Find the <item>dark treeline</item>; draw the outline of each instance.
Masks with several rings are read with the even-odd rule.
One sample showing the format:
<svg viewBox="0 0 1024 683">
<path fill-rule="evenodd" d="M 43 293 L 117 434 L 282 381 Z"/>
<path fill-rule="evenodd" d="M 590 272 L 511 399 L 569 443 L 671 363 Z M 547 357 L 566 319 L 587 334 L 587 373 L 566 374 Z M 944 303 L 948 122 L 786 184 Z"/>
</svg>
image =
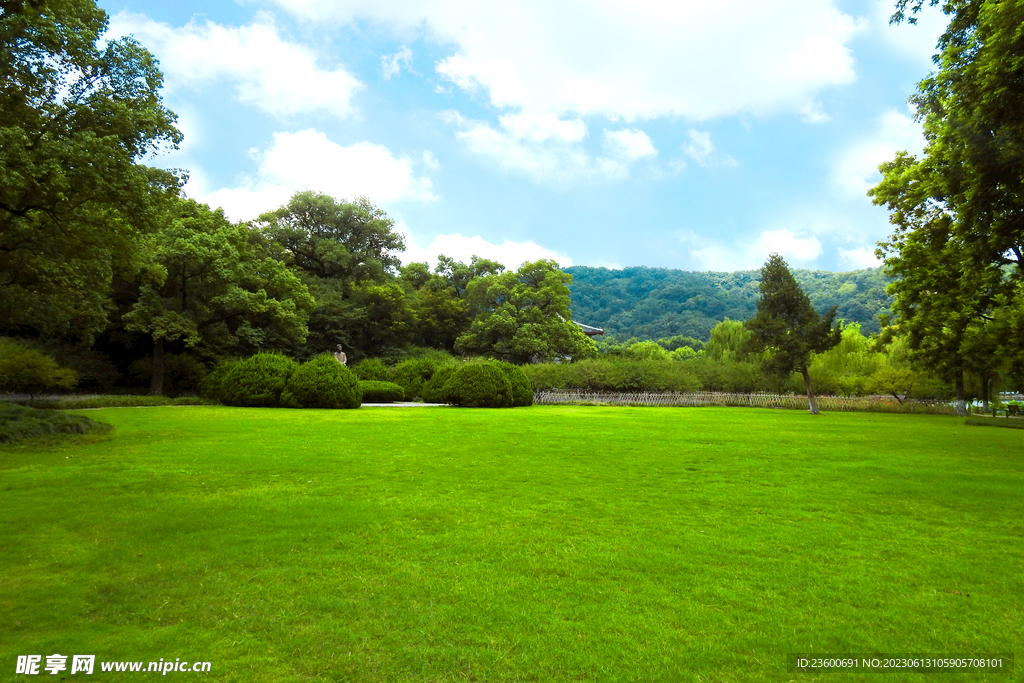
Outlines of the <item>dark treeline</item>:
<svg viewBox="0 0 1024 683">
<path fill-rule="evenodd" d="M 572 275 L 572 310 L 578 321 L 604 328 L 606 333 L 619 339 L 657 339 L 684 334 L 707 342 L 712 327 L 727 318 L 742 321 L 753 317 L 756 310 L 760 271 L 743 271 L 730 273 L 685 271 L 672 269 L 637 267 L 613 270 L 580 266 L 564 269 Z M 886 293 L 886 287 L 893 281 L 879 268 L 839 273 L 793 269 L 794 276 L 817 310 L 824 311 L 835 305 L 838 318 L 849 323 L 857 323 L 866 334 L 881 332 L 880 316 L 891 315 L 892 300 Z"/>
</svg>

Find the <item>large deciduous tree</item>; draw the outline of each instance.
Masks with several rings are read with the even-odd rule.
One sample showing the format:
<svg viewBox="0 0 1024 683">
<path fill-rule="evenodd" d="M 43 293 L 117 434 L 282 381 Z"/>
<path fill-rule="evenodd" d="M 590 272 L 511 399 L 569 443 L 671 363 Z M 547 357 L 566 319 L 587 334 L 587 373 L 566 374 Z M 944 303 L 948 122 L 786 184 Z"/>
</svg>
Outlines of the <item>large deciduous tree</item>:
<svg viewBox="0 0 1024 683">
<path fill-rule="evenodd" d="M 155 226 L 165 201 L 177 193 L 180 177 L 139 164 L 146 155 L 180 142 L 174 115 L 162 105 L 159 93 L 163 79 L 152 56 L 134 40 L 125 37 L 98 47 L 108 19 L 92 0 L 48 0 L 44 2 L 4 2 L 0 16 L 0 330 L 22 334 L 54 334 L 88 339 L 106 324 L 113 267 L 131 266 L 138 258 L 138 235 Z"/>
<path fill-rule="evenodd" d="M 163 393 L 165 342 L 179 342 L 187 347 L 205 346 L 209 355 L 252 353 L 259 350 L 290 348 L 305 341 L 307 316 L 314 303 L 304 284 L 282 263 L 271 256 L 259 235 L 244 224 L 230 223 L 221 212 L 190 200 L 179 200 L 163 229 L 149 241 L 151 260 L 139 281 L 137 301 L 122 319 L 128 330 L 146 333 L 153 341 L 153 359 L 150 393 Z"/>
<path fill-rule="evenodd" d="M 461 353 L 486 355 L 520 364 L 536 361 L 548 362 L 558 358 L 578 359 L 596 355 L 596 346 L 570 318 L 570 294 L 568 286 L 572 276 L 561 271 L 554 261 L 543 260 L 524 264 L 518 271 L 484 276 L 470 281 L 467 286 L 467 295 L 472 309 L 476 314 L 468 330 L 456 340 L 455 349 Z"/>
<path fill-rule="evenodd" d="M 769 371 L 781 376 L 789 376 L 793 371 L 801 373 L 805 383 L 811 414 L 819 413 L 809 371 L 812 353 L 826 351 L 840 342 L 841 330 L 834 325 L 835 306 L 823 316 L 813 309 L 807 296 L 797 283 L 783 258 L 777 254 L 772 254 L 761 270 L 760 295 L 756 315 L 745 324 L 751 334 L 749 342 L 751 350 L 761 353 L 768 352 L 763 362 Z"/>
<path fill-rule="evenodd" d="M 394 221 L 363 197 L 350 202 L 339 201 L 325 194 L 307 191 L 296 193 L 286 206 L 260 216 L 254 225 L 277 248 L 279 259 L 296 270 L 315 298 L 316 304 L 310 314 L 308 339 L 299 354 L 309 357 L 333 349 L 339 343 L 346 347 L 351 361 L 368 355 L 396 353 L 407 342 L 411 332 L 411 316 L 404 292 L 396 280 L 395 272 L 400 265 L 398 254 L 404 249 L 404 238 L 394 227 Z"/>
<path fill-rule="evenodd" d="M 879 247 L 889 273 L 901 279 L 890 290 L 896 295 L 894 309 L 918 359 L 956 385 L 960 409 L 964 407 L 964 371 L 972 371 L 987 385 L 998 373 L 995 367 L 1008 359 L 1020 368 L 1024 355 L 1016 333 L 1024 324 L 1024 110 L 1024 4 L 1018 0 L 947 0 L 941 5 L 951 21 L 938 43 L 937 70 L 919 83 L 917 93 L 911 98 L 927 142 L 921 159 L 900 151 L 895 159 L 880 166 L 884 180 L 869 192 L 875 203 L 889 207 L 895 234 Z M 898 0 L 893 21 L 914 20 L 914 15 L 927 0 Z"/>
</svg>

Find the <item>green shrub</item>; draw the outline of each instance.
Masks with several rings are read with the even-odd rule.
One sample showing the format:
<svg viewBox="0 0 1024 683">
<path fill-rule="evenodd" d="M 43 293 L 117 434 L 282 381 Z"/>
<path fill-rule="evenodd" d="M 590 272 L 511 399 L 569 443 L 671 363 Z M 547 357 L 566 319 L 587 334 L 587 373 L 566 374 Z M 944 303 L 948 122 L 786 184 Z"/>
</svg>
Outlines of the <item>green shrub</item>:
<svg viewBox="0 0 1024 683">
<path fill-rule="evenodd" d="M 358 408 L 363 400 L 359 381 L 355 374 L 329 354 L 317 356 L 298 367 L 288 380 L 280 396 L 280 404 L 285 407 L 347 409 Z"/>
<path fill-rule="evenodd" d="M 290 358 L 279 354 L 269 353 L 260 353 L 235 363 L 222 381 L 221 401 L 227 405 L 250 407 L 276 407 L 280 405 L 281 395 L 290 377 L 298 369 L 298 364 Z"/>
<path fill-rule="evenodd" d="M 50 356 L 15 339 L 0 337 L 0 391 L 35 393 L 54 388 L 67 389 L 74 387 L 77 382 L 77 377 L 74 371 L 59 364 Z"/>
<path fill-rule="evenodd" d="M 469 363 L 459 368 L 446 383 L 443 390 L 447 395 L 449 402 L 464 407 L 511 407 L 513 403 L 511 386 L 504 372 L 495 363 Z"/>
<path fill-rule="evenodd" d="M 198 392 L 200 396 L 206 399 L 219 402 L 223 401 L 224 381 L 238 362 L 234 360 L 222 363 L 209 372 L 200 382 L 198 388 Z"/>
<path fill-rule="evenodd" d="M 389 369 L 381 360 L 374 358 L 368 358 L 360 362 L 354 369 L 355 374 L 360 381 L 390 381 L 390 374 Z"/>
<path fill-rule="evenodd" d="M 360 390 L 362 390 L 363 403 L 390 403 L 404 400 L 405 394 L 403 387 L 392 382 L 376 381 L 359 381 Z"/>
<path fill-rule="evenodd" d="M 529 378 L 522 368 L 511 363 L 501 361 L 494 363 L 502 370 L 509 382 L 512 393 L 512 406 L 529 406 L 533 404 L 533 386 Z"/>
<path fill-rule="evenodd" d="M 450 403 L 445 387 L 448 382 L 458 369 L 459 366 L 453 365 L 444 365 L 439 367 L 430 380 L 425 383 L 423 388 L 422 395 L 423 401 L 430 403 Z"/>
<path fill-rule="evenodd" d="M 58 434 L 69 434 L 104 433 L 113 429 L 110 425 L 98 422 L 83 416 L 71 415 L 57 411 L 45 411 L 12 403 L 0 402 L 0 443 L 11 443 L 26 439 Z"/>
<path fill-rule="evenodd" d="M 422 397 L 424 384 L 433 376 L 438 366 L 434 361 L 425 358 L 404 361 L 393 367 L 390 380 L 404 388 L 405 396 L 412 400 Z"/>
</svg>

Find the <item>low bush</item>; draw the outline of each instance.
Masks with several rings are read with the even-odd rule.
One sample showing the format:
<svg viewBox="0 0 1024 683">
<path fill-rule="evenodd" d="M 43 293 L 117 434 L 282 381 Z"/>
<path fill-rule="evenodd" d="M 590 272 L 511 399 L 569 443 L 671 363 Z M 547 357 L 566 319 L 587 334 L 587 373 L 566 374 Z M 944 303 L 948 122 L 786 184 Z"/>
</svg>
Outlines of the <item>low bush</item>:
<svg viewBox="0 0 1024 683">
<path fill-rule="evenodd" d="M 59 364 L 50 356 L 18 340 L 0 336 L 0 391 L 23 393 L 37 393 L 47 389 L 70 389 L 76 385 L 77 377 L 74 371 Z"/>
<path fill-rule="evenodd" d="M 299 366 L 294 360 L 283 355 L 271 353 L 259 353 L 248 358 L 238 361 L 227 373 L 223 380 L 221 390 L 221 401 L 227 405 L 249 407 L 276 407 L 280 405 L 281 395 L 289 379 Z M 335 364 L 341 366 L 331 358 Z"/>
<path fill-rule="evenodd" d="M 388 368 L 381 360 L 374 358 L 363 359 L 353 370 L 360 381 L 390 381 L 390 373 Z"/>
<path fill-rule="evenodd" d="M 404 389 L 399 385 L 391 382 L 377 381 L 360 381 L 359 386 L 362 391 L 362 399 L 364 403 L 391 403 L 397 401 L 403 401 L 405 397 Z"/>
<path fill-rule="evenodd" d="M 288 379 L 280 395 L 280 405 L 285 407 L 347 409 L 358 408 L 363 400 L 359 381 L 354 373 L 335 359 L 331 354 L 317 356 L 298 367 Z"/>
<path fill-rule="evenodd" d="M 424 384 L 433 376 L 438 366 L 434 361 L 426 358 L 420 358 L 401 362 L 392 369 L 391 381 L 403 387 L 406 396 L 411 400 L 422 398 Z"/>
<path fill-rule="evenodd" d="M 198 388 L 198 392 L 200 396 L 208 400 L 221 402 L 223 399 L 224 381 L 238 361 L 228 361 L 222 363 L 209 372 L 205 376 L 200 382 Z"/>
<path fill-rule="evenodd" d="M 496 363 L 469 363 L 459 368 L 446 383 L 443 390 L 446 394 L 449 402 L 462 407 L 511 407 L 513 403 L 511 384 L 503 371 Z"/>
<path fill-rule="evenodd" d="M 87 434 L 99 434 L 109 432 L 112 428 L 109 424 L 98 422 L 84 416 L 67 414 L 57 411 L 46 411 L 12 403 L 0 402 L 0 443 L 8 444 L 27 439 L 56 435 Z"/>
<path fill-rule="evenodd" d="M 423 401 L 430 403 L 450 403 L 445 387 L 448 382 L 458 369 L 457 365 L 444 365 L 439 367 L 430 380 L 425 383 L 423 388 L 422 395 Z"/>
<path fill-rule="evenodd" d="M 513 364 L 503 361 L 499 361 L 495 363 L 502 371 L 509 381 L 512 393 L 512 406 L 529 406 L 533 404 L 533 387 L 531 381 L 522 368 Z"/>
</svg>

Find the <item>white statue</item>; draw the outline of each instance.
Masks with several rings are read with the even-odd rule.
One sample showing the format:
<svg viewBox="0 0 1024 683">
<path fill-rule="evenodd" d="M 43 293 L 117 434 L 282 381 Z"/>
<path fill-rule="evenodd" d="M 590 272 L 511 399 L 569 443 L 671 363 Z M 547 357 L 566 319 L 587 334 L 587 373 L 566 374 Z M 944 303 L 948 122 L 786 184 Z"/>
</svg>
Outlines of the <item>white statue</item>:
<svg viewBox="0 0 1024 683">
<path fill-rule="evenodd" d="M 337 351 L 333 354 L 337 361 L 343 365 L 347 365 L 347 358 L 346 354 L 342 350 L 342 345 L 338 343 L 337 347 Z"/>
</svg>

